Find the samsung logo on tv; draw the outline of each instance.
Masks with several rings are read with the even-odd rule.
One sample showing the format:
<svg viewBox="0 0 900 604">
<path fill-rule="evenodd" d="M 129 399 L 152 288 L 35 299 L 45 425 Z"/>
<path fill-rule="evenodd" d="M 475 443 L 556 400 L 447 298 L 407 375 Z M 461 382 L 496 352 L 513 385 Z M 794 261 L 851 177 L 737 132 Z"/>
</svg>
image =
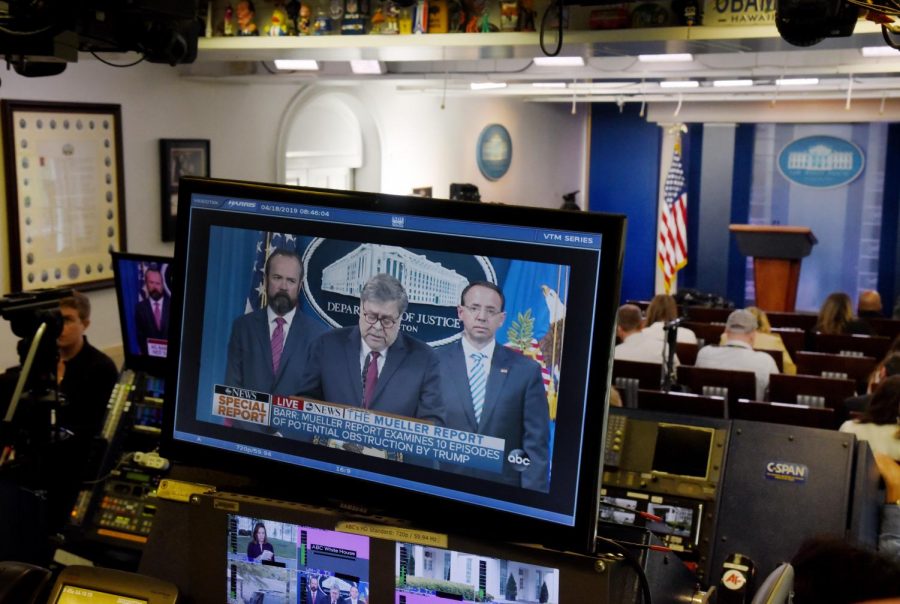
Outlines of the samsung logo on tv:
<svg viewBox="0 0 900 604">
<path fill-rule="evenodd" d="M 766 464 L 766 469 L 765 474 L 767 479 L 799 483 L 807 482 L 809 471 L 807 465 L 795 463 L 778 461 L 771 461 Z"/>
<path fill-rule="evenodd" d="M 802 186 L 817 188 L 834 188 L 848 184 L 858 177 L 864 169 L 865 159 L 862 150 L 852 142 L 832 136 L 819 135 L 802 138 L 794 141 L 784 147 L 778 157 L 778 169 L 787 180 Z"/>
</svg>

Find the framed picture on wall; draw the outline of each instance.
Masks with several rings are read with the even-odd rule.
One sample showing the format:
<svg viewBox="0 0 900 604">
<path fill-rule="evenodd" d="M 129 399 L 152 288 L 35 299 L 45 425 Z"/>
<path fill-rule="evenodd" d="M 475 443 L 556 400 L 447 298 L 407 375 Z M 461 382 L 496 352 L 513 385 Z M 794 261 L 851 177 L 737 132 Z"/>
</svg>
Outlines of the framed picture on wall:
<svg viewBox="0 0 900 604">
<path fill-rule="evenodd" d="M 183 176 L 210 176 L 210 141 L 202 139 L 160 139 L 161 193 L 161 207 L 162 241 L 174 241 L 177 219 L 177 210 L 179 179 Z"/>
<path fill-rule="evenodd" d="M 15 292 L 58 287 L 73 287 L 83 290 L 112 286 L 113 281 L 110 251 L 125 251 L 126 245 L 121 119 L 121 105 L 4 100 L 0 104 L 8 226 L 10 291 Z"/>
</svg>

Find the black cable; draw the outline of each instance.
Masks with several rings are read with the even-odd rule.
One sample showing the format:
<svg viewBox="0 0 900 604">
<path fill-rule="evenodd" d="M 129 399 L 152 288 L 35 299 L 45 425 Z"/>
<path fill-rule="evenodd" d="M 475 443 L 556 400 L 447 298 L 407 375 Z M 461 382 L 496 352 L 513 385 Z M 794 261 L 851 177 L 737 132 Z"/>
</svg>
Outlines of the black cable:
<svg viewBox="0 0 900 604">
<path fill-rule="evenodd" d="M 626 547 L 614 540 L 607 538 L 598 536 L 597 540 L 612 546 L 635 571 L 638 577 L 642 595 L 642 600 L 638 600 L 638 604 L 652 604 L 652 598 L 648 580 L 645 572 L 640 562 Z M 650 546 L 641 546 L 645 548 Z"/>
<path fill-rule="evenodd" d="M 127 64 L 119 64 L 113 63 L 104 59 L 100 56 L 94 51 L 90 51 L 90 54 L 100 62 L 112 67 L 125 68 L 132 67 L 142 62 L 146 59 L 146 55 L 142 55 L 139 59 L 131 63 Z"/>
<path fill-rule="evenodd" d="M 546 8 L 541 21 L 539 40 L 540 47 L 546 56 L 557 56 L 561 51 L 563 43 L 563 0 L 556 0 L 556 3 L 551 2 Z M 546 48 L 544 39 L 547 21 L 550 11 L 555 5 L 558 9 L 558 28 L 557 35 L 558 35 L 556 47 L 553 52 L 548 52 Z"/>
</svg>

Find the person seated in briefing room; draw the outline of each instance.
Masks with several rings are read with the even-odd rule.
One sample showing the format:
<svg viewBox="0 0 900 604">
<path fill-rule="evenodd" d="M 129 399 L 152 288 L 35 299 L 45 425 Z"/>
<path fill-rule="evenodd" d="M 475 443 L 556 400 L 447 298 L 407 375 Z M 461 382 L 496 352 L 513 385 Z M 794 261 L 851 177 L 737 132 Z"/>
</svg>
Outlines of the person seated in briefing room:
<svg viewBox="0 0 900 604">
<path fill-rule="evenodd" d="M 142 354 L 148 354 L 148 339 L 168 340 L 168 329 L 170 309 L 170 298 L 166 293 L 163 282 L 162 272 L 158 266 L 152 264 L 144 272 L 144 287 L 148 296 L 135 306 L 135 323 L 139 345 Z"/>
<path fill-rule="evenodd" d="M 867 393 L 862 395 L 850 397 L 844 401 L 840 409 L 835 409 L 839 420 L 842 422 L 849 418 L 851 414 L 858 414 L 863 412 L 868 406 L 872 399 L 873 395 L 879 384 L 887 378 L 896 375 L 900 375 L 900 352 L 889 352 L 885 359 L 878 364 L 869 379 L 868 384 Z"/>
<path fill-rule="evenodd" d="M 838 428 L 842 432 L 855 434 L 858 440 L 867 440 L 873 452 L 886 454 L 896 460 L 900 460 L 900 427 L 897 422 L 900 417 L 900 375 L 894 375 L 883 380 L 874 392 L 869 403 L 858 418 L 846 421 Z"/>
<path fill-rule="evenodd" d="M 74 290 L 70 297 L 62 298 L 59 303 L 63 322 L 62 330 L 57 340 L 59 355 L 57 370 L 57 380 L 63 400 L 60 410 L 59 424 L 72 430 L 76 435 L 89 437 L 97 435 L 100 431 L 110 395 L 118 379 L 118 370 L 111 358 L 90 344 L 85 333 L 90 325 L 91 307 L 89 297 Z"/>
<path fill-rule="evenodd" d="M 758 323 L 753 314 L 746 310 L 740 309 L 734 311 L 727 317 L 725 330 L 726 342 L 723 346 L 708 345 L 700 349 L 694 366 L 700 367 L 741 371 L 752 371 L 756 377 L 756 400 L 765 400 L 770 375 L 779 373 L 776 363 L 769 353 L 752 350 Z"/>
<path fill-rule="evenodd" d="M 401 282 L 388 274 L 380 273 L 371 277 L 361 290 L 358 325 L 329 330 L 312 341 L 308 362 L 299 388 L 293 393 L 316 399 L 424 420 L 439 425 L 444 425 L 444 413 L 440 398 L 440 376 L 436 353 L 427 344 L 401 332 L 402 317 L 408 307 L 408 296 Z"/>
<path fill-rule="evenodd" d="M 754 342 L 753 346 L 755 350 L 766 350 L 781 351 L 782 355 L 782 364 L 784 373 L 790 375 L 797 375 L 797 370 L 796 365 L 793 361 L 779 333 L 773 333 L 768 317 L 765 312 L 757 307 L 753 306 L 745 309 L 750 312 L 756 317 L 758 324 L 757 330 L 754 337 Z M 720 341 L 720 345 L 724 345 L 726 341 L 726 336 L 723 331 Z"/>
<path fill-rule="evenodd" d="M 247 549 L 247 555 L 248 561 L 255 562 L 275 562 L 274 546 L 267 540 L 267 532 L 265 526 L 262 522 L 257 522 L 254 527 L 251 540 L 248 544 Z"/>
<path fill-rule="evenodd" d="M 657 294 L 651 301 L 647 308 L 643 331 L 649 336 L 661 341 L 665 340 L 666 334 L 664 329 L 665 323 L 678 319 L 679 309 L 673 296 L 664 294 Z M 678 326 L 676 332 L 676 342 L 681 343 L 697 344 L 697 338 L 692 330 Z"/>
<path fill-rule="evenodd" d="M 642 327 L 642 319 L 640 307 L 632 304 L 625 304 L 618 309 L 617 314 L 616 335 L 622 342 L 616 345 L 614 351 L 614 359 L 619 360 L 653 363 L 659 364 L 665 362 L 663 351 L 665 340 L 660 340 L 645 332 Z M 675 361 L 676 365 L 680 362 L 675 355 Z"/>
<path fill-rule="evenodd" d="M 819 333 L 839 335 L 848 334 L 871 335 L 871 329 L 868 324 L 854 317 L 851 298 L 844 292 L 832 292 L 825 300 L 820 309 L 814 330 Z"/>
<path fill-rule="evenodd" d="M 293 395 L 298 392 L 309 349 L 314 338 L 327 330 L 325 326 L 299 311 L 299 299 L 303 278 L 303 267 L 301 259 L 295 252 L 276 247 L 267 258 L 265 269 L 265 281 L 266 303 L 265 307 L 238 317 L 232 324 L 224 384 L 272 394 Z"/>
<path fill-rule="evenodd" d="M 883 317 L 883 304 L 879 292 L 875 290 L 863 290 L 860 294 L 857 305 L 857 316 L 861 318 L 876 318 Z"/>
<path fill-rule="evenodd" d="M 504 439 L 506 457 L 514 450 L 524 451 L 530 462 L 524 471 L 518 471 L 510 464 L 504 462 L 502 474 L 464 471 L 468 475 L 544 492 L 548 489 L 549 409 L 539 362 L 496 343 L 495 335 L 506 319 L 504 294 L 494 283 L 478 281 L 468 284 L 462 293 L 457 311 L 464 328 L 460 340 L 439 349 L 442 399 L 446 409 L 446 427 Z"/>
</svg>

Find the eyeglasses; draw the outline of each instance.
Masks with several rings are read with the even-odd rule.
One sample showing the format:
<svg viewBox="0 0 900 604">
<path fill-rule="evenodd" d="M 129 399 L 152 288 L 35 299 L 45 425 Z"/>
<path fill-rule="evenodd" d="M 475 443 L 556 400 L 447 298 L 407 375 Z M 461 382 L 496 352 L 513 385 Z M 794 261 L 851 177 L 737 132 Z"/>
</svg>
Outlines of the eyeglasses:
<svg viewBox="0 0 900 604">
<path fill-rule="evenodd" d="M 399 319 L 398 317 L 384 316 L 380 316 L 376 313 L 364 312 L 362 314 L 363 319 L 370 325 L 378 323 L 386 330 L 392 328 L 397 324 Z"/>
<path fill-rule="evenodd" d="M 492 307 L 483 307 L 479 305 L 470 305 L 468 306 L 464 306 L 469 312 L 476 316 L 483 312 L 489 318 L 493 318 L 502 313 L 502 311 L 496 308 Z"/>
</svg>

